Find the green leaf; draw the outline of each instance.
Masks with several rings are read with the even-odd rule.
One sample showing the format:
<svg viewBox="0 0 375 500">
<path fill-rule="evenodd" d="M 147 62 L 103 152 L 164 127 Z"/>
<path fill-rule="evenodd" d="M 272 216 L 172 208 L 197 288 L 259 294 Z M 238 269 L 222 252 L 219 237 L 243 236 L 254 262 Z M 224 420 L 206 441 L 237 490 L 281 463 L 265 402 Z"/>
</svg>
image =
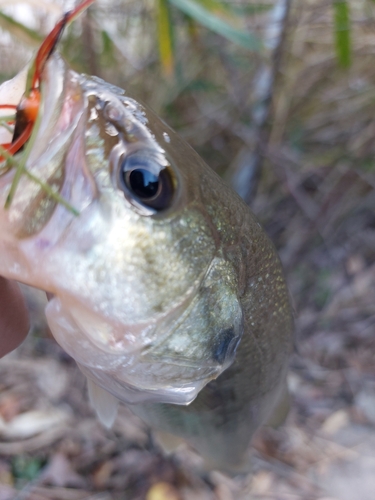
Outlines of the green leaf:
<svg viewBox="0 0 375 500">
<path fill-rule="evenodd" d="M 212 31 L 217 33 L 231 41 L 248 49 L 254 51 L 261 51 L 261 43 L 258 37 L 250 33 L 232 26 L 221 15 L 219 16 L 212 7 L 213 3 L 217 6 L 220 5 L 219 2 L 213 2 L 213 0 L 210 0 L 210 9 L 207 8 L 207 0 L 203 0 L 203 2 L 199 3 L 195 0 L 169 0 L 169 2 L 173 4 L 179 9 L 192 18 Z M 222 12 L 225 8 L 222 4 L 220 7 Z M 232 19 L 232 16 L 226 16 L 231 19 Z"/>
<path fill-rule="evenodd" d="M 270 3 L 271 4 L 252 4 L 254 3 L 248 4 L 243 3 L 241 4 L 232 4 L 232 2 L 225 1 L 221 3 L 224 7 L 230 9 L 234 14 L 242 16 L 244 15 L 251 16 L 258 14 L 266 13 L 270 11 L 275 8 L 274 4 Z"/>
<path fill-rule="evenodd" d="M 37 32 L 31 29 L 16 21 L 2 12 L 0 12 L 0 25 L 4 30 L 8 31 L 11 35 L 27 44 L 34 46 L 38 46 L 40 44 L 44 37 L 40 36 Z"/>
<path fill-rule="evenodd" d="M 102 50 L 100 55 L 101 57 L 102 65 L 109 66 L 115 63 L 116 62 L 115 51 L 115 45 L 111 37 L 107 31 L 103 30 L 101 31 L 102 45 Z"/>
<path fill-rule="evenodd" d="M 232 6 L 228 3 L 220 2 L 216 0 L 197 0 L 197 4 L 198 3 L 207 10 L 220 16 L 223 15 L 229 16 L 233 17 L 234 15 L 232 8 Z"/>
<path fill-rule="evenodd" d="M 339 64 L 343 67 L 349 67 L 351 62 L 351 34 L 350 30 L 351 28 L 349 8 L 348 2 L 345 0 L 339 0 L 334 2 L 333 6 L 334 8 L 334 19 L 335 41 L 336 54 Z"/>
<path fill-rule="evenodd" d="M 171 77 L 174 71 L 174 61 L 172 27 L 170 16 L 170 12 L 168 0 L 157 0 L 157 19 L 158 41 L 160 58 L 165 72 L 167 76 Z"/>
<path fill-rule="evenodd" d="M 212 82 L 208 80 L 198 78 L 192 81 L 186 86 L 185 90 L 192 92 L 217 92 L 220 88 Z"/>
<path fill-rule="evenodd" d="M 16 456 L 12 461 L 12 472 L 16 479 L 21 479 L 29 481 L 33 480 L 37 477 L 45 462 L 45 461 L 39 458 L 28 457 L 20 455 L 22 456 Z"/>
</svg>

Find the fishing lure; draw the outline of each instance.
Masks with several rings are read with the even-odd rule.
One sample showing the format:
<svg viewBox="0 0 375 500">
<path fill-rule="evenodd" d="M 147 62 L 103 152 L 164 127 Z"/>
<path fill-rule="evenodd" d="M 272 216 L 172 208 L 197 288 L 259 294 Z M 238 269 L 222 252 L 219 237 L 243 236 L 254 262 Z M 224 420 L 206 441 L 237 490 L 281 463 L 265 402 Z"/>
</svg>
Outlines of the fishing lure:
<svg viewBox="0 0 375 500">
<path fill-rule="evenodd" d="M 38 50 L 34 59 L 31 64 L 27 74 L 26 85 L 26 89 L 18 105 L 10 104 L 0 104 L 0 110 L 8 109 L 14 111 L 15 116 L 0 117 L 0 125 L 7 127 L 13 125 L 13 135 L 11 143 L 4 143 L 0 145 L 0 161 L 8 160 L 23 148 L 31 136 L 37 119 L 40 105 L 40 96 L 42 80 L 42 74 L 46 64 L 51 55 L 54 51 L 61 36 L 66 26 L 75 19 L 96 0 L 85 0 L 74 9 L 66 13 L 55 26 L 45 39 Z M 18 183 L 23 171 L 24 164 L 21 161 L 18 165 L 17 173 L 14 178 L 7 198 L 5 207 L 7 208 L 11 202 Z M 55 196 L 48 188 L 48 186 L 44 186 L 51 196 Z M 59 198 L 59 201 L 66 205 L 74 211 L 75 210 Z M 16 162 L 10 162 L 14 165 L 18 164 Z"/>
</svg>

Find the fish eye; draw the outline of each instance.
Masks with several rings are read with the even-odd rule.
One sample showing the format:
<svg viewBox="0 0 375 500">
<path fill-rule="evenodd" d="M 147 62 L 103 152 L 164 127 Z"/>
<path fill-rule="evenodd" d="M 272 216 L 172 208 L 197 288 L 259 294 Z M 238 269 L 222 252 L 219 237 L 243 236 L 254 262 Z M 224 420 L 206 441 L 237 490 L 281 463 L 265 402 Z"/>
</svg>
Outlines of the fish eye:
<svg viewBox="0 0 375 500">
<path fill-rule="evenodd" d="M 170 206 L 174 192 L 174 186 L 169 166 L 162 165 L 151 156 L 146 153 L 135 153 L 128 156 L 122 160 L 119 173 L 120 186 L 126 195 L 141 204 L 156 211 L 164 210 Z"/>
</svg>

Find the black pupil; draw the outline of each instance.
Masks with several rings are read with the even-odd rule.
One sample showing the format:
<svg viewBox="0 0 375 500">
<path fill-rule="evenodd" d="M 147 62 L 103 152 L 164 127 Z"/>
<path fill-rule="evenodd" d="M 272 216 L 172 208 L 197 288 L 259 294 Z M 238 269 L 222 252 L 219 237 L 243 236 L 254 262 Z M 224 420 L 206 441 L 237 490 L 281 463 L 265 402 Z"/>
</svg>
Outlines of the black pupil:
<svg viewBox="0 0 375 500">
<path fill-rule="evenodd" d="M 173 198 L 174 188 L 172 178 L 167 165 L 164 165 L 146 151 L 145 153 L 135 153 L 125 158 L 120 165 L 119 186 L 123 191 L 126 197 L 132 202 L 136 202 L 155 211 L 160 211 L 166 209 L 170 205 Z"/>
<path fill-rule="evenodd" d="M 131 171 L 128 175 L 128 181 L 131 188 L 135 195 L 139 196 L 140 198 L 147 199 L 154 197 L 157 194 L 159 186 L 159 177 L 155 175 L 149 171 L 141 168 L 139 168 Z"/>
</svg>

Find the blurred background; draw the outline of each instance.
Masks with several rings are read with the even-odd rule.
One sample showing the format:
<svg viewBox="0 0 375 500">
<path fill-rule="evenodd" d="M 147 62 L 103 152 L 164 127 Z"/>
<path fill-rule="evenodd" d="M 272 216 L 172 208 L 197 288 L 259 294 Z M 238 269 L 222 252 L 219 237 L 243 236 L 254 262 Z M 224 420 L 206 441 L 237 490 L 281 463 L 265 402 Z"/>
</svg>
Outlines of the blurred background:
<svg viewBox="0 0 375 500">
<path fill-rule="evenodd" d="M 251 474 L 233 479 L 216 472 L 204 472 L 200 458 L 185 448 L 170 458 L 163 456 L 146 428 L 123 407 L 112 431 L 101 428 L 87 402 L 85 382 L 72 360 L 49 338 L 43 315 L 44 295 L 25 289 L 33 321 L 32 334 L 20 349 L 0 361 L 0 500 L 123 500 L 225 500 L 240 499 L 373 500 L 375 488 L 375 146 L 375 0 L 328 1 L 324 0 L 112 0 L 99 0 L 67 29 L 59 48 L 74 70 L 97 75 L 134 93 L 182 135 L 216 171 L 244 197 L 263 224 L 280 253 L 296 311 L 296 352 L 291 363 L 289 383 L 293 397 L 291 411 L 283 428 L 261 430 L 253 441 Z M 63 12 L 73 6 L 73 2 L 38 0 L 20 1 L 0 0 L 0 77 L 2 82 L 17 73 L 26 63 Z"/>
</svg>

